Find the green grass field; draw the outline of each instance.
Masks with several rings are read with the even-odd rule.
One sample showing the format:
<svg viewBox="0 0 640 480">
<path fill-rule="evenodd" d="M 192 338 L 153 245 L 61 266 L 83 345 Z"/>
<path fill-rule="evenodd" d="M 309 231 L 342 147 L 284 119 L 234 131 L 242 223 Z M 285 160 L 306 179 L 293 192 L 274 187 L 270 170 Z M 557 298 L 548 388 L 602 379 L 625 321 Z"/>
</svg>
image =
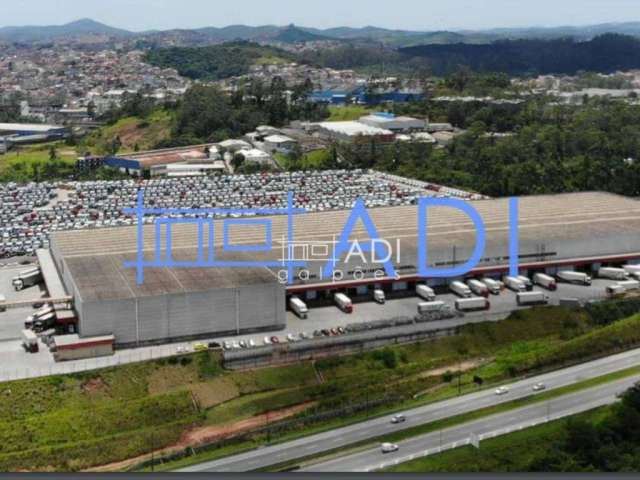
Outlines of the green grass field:
<svg viewBox="0 0 640 480">
<path fill-rule="evenodd" d="M 64 178 L 73 172 L 77 156 L 75 148 L 67 146 L 62 142 L 51 142 L 23 147 L 18 147 L 6 154 L 0 156 L 0 181 L 17 181 L 21 182 L 49 180 L 55 178 Z M 51 159 L 51 146 L 56 150 L 56 159 Z"/>
<path fill-rule="evenodd" d="M 347 105 L 343 106 L 329 106 L 330 116 L 326 121 L 347 121 L 356 120 L 361 117 L 369 114 L 375 110 L 365 106 L 357 105 Z"/>
</svg>

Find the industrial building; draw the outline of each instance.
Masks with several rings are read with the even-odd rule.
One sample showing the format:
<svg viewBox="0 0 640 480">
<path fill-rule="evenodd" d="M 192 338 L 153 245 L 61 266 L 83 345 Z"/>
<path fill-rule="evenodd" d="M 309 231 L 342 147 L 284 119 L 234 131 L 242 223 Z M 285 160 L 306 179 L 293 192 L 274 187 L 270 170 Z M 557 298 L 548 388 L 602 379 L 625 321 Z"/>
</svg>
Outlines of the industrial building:
<svg viewBox="0 0 640 480">
<path fill-rule="evenodd" d="M 147 151 L 128 154 L 118 154 L 107 156 L 103 161 L 103 165 L 118 169 L 124 173 L 134 176 L 146 177 L 152 174 L 159 175 L 167 174 L 167 165 L 176 164 L 200 164 L 207 163 L 210 159 L 209 148 L 215 144 L 205 144 L 185 147 L 180 147 Z M 202 168 L 196 168 L 196 173 L 202 171 Z M 186 170 L 190 170 L 187 166 Z"/>
<path fill-rule="evenodd" d="M 392 113 L 378 112 L 360 118 L 358 122 L 371 126 L 389 130 L 395 133 L 400 133 L 419 132 L 424 130 L 426 125 L 425 120 L 404 116 L 397 116 Z"/>
<path fill-rule="evenodd" d="M 283 269 L 278 267 L 198 267 L 193 266 L 144 268 L 144 284 L 136 284 L 136 269 L 124 267 L 124 261 L 136 261 L 137 227 L 57 232 L 52 235 L 52 254 L 67 291 L 74 297 L 79 320 L 78 332 L 81 337 L 113 334 L 117 345 L 132 345 L 188 338 L 283 328 L 285 323 L 285 299 L 287 294 L 297 294 L 309 302 L 329 300 L 334 292 L 344 292 L 356 299 L 368 297 L 375 286 L 391 293 L 411 292 L 419 280 L 434 286 L 445 285 L 453 279 L 420 278 L 418 274 L 418 206 L 373 208 L 368 211 L 380 237 L 392 245 L 392 262 L 398 276 L 391 277 L 382 272 L 382 264 L 353 255 L 347 263 L 345 251 L 337 256 L 334 270 L 342 273 L 334 278 L 323 278 L 322 268 L 334 255 L 334 246 L 350 214 L 349 210 L 301 214 L 293 217 L 293 238 L 289 244 L 295 260 L 307 260 L 307 267 L 295 267 L 293 282 L 285 287 L 278 279 Z M 640 261 L 640 203 L 633 199 L 605 193 L 577 193 L 519 198 L 519 263 L 522 274 L 544 272 L 553 274 L 562 269 L 595 269 L 601 266 Z M 282 261 L 286 245 L 288 217 L 282 215 L 247 220 L 232 228 L 220 228 L 225 219 L 209 220 L 215 225 L 212 243 L 217 260 L 239 262 Z M 465 213 L 448 207 L 431 207 L 427 214 L 428 267 L 441 269 L 463 264 L 470 257 L 476 241 L 475 227 Z M 499 277 L 509 269 L 509 199 L 469 201 L 480 215 L 486 228 L 486 244 L 479 263 L 467 276 L 483 275 Z M 197 250 L 198 228 L 194 223 L 173 225 L 171 239 L 173 261 L 190 262 L 208 252 L 208 228 L 204 230 L 202 251 Z M 155 226 L 146 224 L 143 229 L 142 243 L 145 261 L 153 260 L 156 239 Z M 241 252 L 223 246 L 252 246 L 265 244 L 265 222 L 269 222 L 270 247 Z M 351 236 L 365 244 L 371 237 L 359 221 Z M 159 240 L 166 246 L 166 234 Z"/>
<path fill-rule="evenodd" d="M 390 143 L 394 141 L 395 137 L 394 133 L 390 130 L 368 125 L 355 121 L 335 121 L 333 122 L 321 122 L 315 125 L 315 127 L 320 135 L 335 141 L 348 141 L 352 142 L 363 141 L 370 141 L 372 138 L 381 143 Z"/>
<path fill-rule="evenodd" d="M 68 132 L 66 127 L 57 125 L 35 124 L 9 123 L 0 123 L 0 136 L 14 135 L 19 137 L 22 136 L 29 136 L 40 135 L 44 136 L 48 139 L 64 138 Z"/>
</svg>

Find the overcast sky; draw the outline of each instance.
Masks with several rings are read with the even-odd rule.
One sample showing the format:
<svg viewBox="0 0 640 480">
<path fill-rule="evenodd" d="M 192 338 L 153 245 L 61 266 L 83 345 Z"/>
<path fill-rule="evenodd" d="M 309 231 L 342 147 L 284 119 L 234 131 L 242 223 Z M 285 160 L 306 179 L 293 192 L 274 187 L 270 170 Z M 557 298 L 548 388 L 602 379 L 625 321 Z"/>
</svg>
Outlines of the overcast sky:
<svg viewBox="0 0 640 480">
<path fill-rule="evenodd" d="M 640 0 L 634 0 L 381 0 L 141 0 L 0 0 L 2 4 L 0 19 L 0 25 L 43 25 L 60 24 L 87 17 L 115 26 L 132 30 L 183 28 L 237 24 L 255 25 L 270 24 L 283 25 L 293 23 L 303 26 L 323 27 L 372 25 L 390 28 L 425 30 L 483 29 L 497 27 L 579 25 L 640 20 Z"/>
</svg>

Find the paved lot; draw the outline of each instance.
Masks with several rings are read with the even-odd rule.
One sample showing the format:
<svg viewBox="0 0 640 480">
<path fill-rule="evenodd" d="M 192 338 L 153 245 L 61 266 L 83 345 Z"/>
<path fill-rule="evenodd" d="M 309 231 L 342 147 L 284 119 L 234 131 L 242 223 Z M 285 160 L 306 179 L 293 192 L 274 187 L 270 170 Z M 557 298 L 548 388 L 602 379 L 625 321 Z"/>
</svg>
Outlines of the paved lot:
<svg viewBox="0 0 640 480">
<path fill-rule="evenodd" d="M 0 314 L 0 381 L 12 379 L 88 370 L 124 363 L 134 362 L 173 355 L 180 351 L 190 349 L 193 342 L 119 350 L 112 357 L 55 363 L 52 356 L 44 346 L 38 354 L 28 354 L 22 348 L 19 341 L 24 320 L 34 309 L 28 308 L 10 310 Z M 389 300 L 384 306 L 374 302 L 356 303 L 352 314 L 346 314 L 333 306 L 310 309 L 308 319 L 302 320 L 291 312 L 287 312 L 287 328 L 282 331 L 227 337 L 212 338 L 206 341 L 222 342 L 228 340 L 252 340 L 258 345 L 262 345 L 264 336 L 278 335 L 282 340 L 288 333 L 298 334 L 302 332 L 311 333 L 315 330 L 343 326 L 353 323 L 381 320 L 399 316 L 414 316 L 421 300 L 416 297 L 394 300 Z M 504 318 L 512 311 L 517 309 L 515 293 L 505 289 L 499 296 L 490 296 L 492 307 L 490 312 L 478 312 L 468 313 L 462 318 L 443 321 L 436 324 L 443 327 L 487 321 L 497 321 Z M 591 287 L 560 284 L 557 292 L 546 292 L 553 304 L 558 304 L 560 298 L 575 298 L 586 300 L 604 297 L 606 286 L 616 282 L 596 279 Z M 11 279 L 22 267 L 0 267 L 0 292 L 6 295 L 8 299 L 18 298 L 25 299 L 38 298 L 44 294 L 36 286 L 21 292 L 15 292 L 11 286 Z M 437 297 L 452 306 L 457 297 L 452 294 L 444 294 Z"/>
</svg>

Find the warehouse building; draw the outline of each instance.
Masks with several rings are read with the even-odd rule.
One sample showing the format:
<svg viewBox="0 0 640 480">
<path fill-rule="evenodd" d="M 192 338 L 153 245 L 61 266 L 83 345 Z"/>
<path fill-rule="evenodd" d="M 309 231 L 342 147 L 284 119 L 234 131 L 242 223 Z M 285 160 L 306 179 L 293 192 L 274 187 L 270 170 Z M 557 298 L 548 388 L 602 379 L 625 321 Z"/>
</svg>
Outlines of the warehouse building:
<svg viewBox="0 0 640 480">
<path fill-rule="evenodd" d="M 213 144 L 203 144 L 201 145 L 153 150 L 128 154 L 117 154 L 108 156 L 103 160 L 103 164 L 109 167 L 118 169 L 122 172 L 132 176 L 149 177 L 152 173 L 159 174 L 166 174 L 166 165 L 181 163 L 185 164 L 192 163 L 207 163 L 210 159 L 209 149 Z"/>
<path fill-rule="evenodd" d="M 358 122 L 371 126 L 389 130 L 395 133 L 406 133 L 424 131 L 426 124 L 425 120 L 404 116 L 397 116 L 392 113 L 378 112 L 373 114 L 361 117 Z"/>
<path fill-rule="evenodd" d="M 368 125 L 355 121 L 337 121 L 333 122 L 321 122 L 315 125 L 315 127 L 320 135 L 328 139 L 336 141 L 363 142 L 367 142 L 375 140 L 381 143 L 390 143 L 394 141 L 395 137 L 394 133 L 390 130 Z"/>
<path fill-rule="evenodd" d="M 349 210 L 303 214 L 293 216 L 293 241 L 286 243 L 288 218 L 284 215 L 243 221 L 241 226 L 231 229 L 215 227 L 212 243 L 218 261 L 280 262 L 288 243 L 295 260 L 307 260 L 307 267 L 294 267 L 292 283 L 286 287 L 278 281 L 285 267 L 197 268 L 191 266 L 146 268 L 144 284 L 137 285 L 135 268 L 124 268 L 124 262 L 136 260 L 137 231 L 135 227 L 57 232 L 52 235 L 52 252 L 67 289 L 74 297 L 79 320 L 79 336 L 115 335 L 116 344 L 140 344 L 203 336 L 283 328 L 285 324 L 285 299 L 287 294 L 298 294 L 308 301 L 328 299 L 337 291 L 365 298 L 375 286 L 391 292 L 411 291 L 417 282 L 425 281 L 434 286 L 445 285 L 454 279 L 420 278 L 418 271 L 418 209 L 415 205 L 369 209 L 368 213 L 380 237 L 391 244 L 395 278 L 385 274 L 381 262 L 354 255 L 346 262 L 347 253 L 334 254 L 335 243 L 350 215 Z M 530 275 L 537 272 L 555 273 L 559 270 L 579 269 L 589 271 L 600 267 L 640 261 L 640 201 L 605 193 L 578 193 L 519 198 L 519 226 L 518 259 L 521 272 Z M 465 213 L 449 207 L 430 207 L 428 215 L 428 267 L 442 269 L 461 265 L 470 258 L 476 242 L 476 230 Z M 479 263 L 467 276 L 487 275 L 499 277 L 509 270 L 509 199 L 469 201 L 483 219 L 486 232 L 486 244 Z M 198 233 L 196 224 L 173 225 L 172 254 L 174 261 L 191 262 L 206 253 L 196 248 Z M 145 260 L 153 260 L 156 238 L 154 225 L 144 225 L 142 242 Z M 226 249 L 222 245 L 252 246 L 265 244 L 265 222 L 269 222 L 269 247 L 248 252 Z M 371 237 L 359 221 L 350 237 L 366 244 Z M 322 267 L 335 256 L 335 269 L 342 274 L 332 279 L 323 276 Z M 210 245 L 206 228 L 202 245 Z"/>
</svg>

